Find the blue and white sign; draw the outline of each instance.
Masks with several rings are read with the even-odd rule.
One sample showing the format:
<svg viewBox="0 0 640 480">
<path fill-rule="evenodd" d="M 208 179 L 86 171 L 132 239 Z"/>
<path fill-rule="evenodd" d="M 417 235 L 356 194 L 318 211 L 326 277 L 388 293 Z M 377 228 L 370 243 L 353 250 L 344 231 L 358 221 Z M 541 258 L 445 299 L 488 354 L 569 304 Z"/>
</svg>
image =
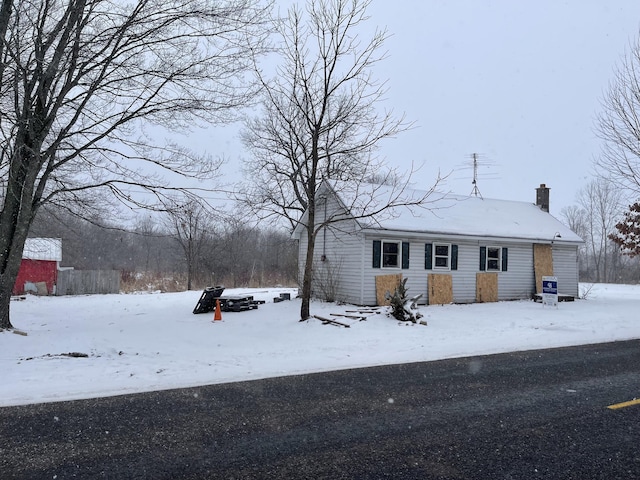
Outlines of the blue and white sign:
<svg viewBox="0 0 640 480">
<path fill-rule="evenodd" d="M 557 307 L 558 303 L 558 284 L 557 277 L 553 276 L 542 276 L 542 295 L 543 305 L 548 305 Z"/>
</svg>

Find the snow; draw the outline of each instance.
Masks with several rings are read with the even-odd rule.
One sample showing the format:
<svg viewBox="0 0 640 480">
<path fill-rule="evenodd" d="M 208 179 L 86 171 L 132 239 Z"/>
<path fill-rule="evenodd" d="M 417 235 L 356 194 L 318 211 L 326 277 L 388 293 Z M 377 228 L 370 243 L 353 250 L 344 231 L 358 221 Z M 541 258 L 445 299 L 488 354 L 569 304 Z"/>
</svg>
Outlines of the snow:
<svg viewBox="0 0 640 480">
<path fill-rule="evenodd" d="M 300 299 L 276 303 L 272 300 L 282 292 L 296 293 L 295 289 L 226 289 L 225 295 L 253 294 L 257 300 L 267 300 L 258 309 L 244 312 L 223 312 L 221 321 L 213 322 L 213 313 L 194 315 L 192 311 L 201 292 L 129 294 L 97 296 L 31 297 L 11 303 L 12 323 L 27 336 L 7 331 L 0 333 L 0 406 L 80 399 L 370 366 L 415 362 L 640 338 L 640 321 L 637 314 L 640 298 L 640 286 L 600 284 L 580 284 L 584 299 L 559 304 L 556 308 L 529 301 L 419 307 L 428 325 L 402 323 L 383 313 L 366 314 L 366 322 L 332 315 L 358 309 L 354 306 L 312 302 L 312 314 L 333 318 L 348 324 L 350 328 L 324 324 L 316 319 L 298 323 Z M 81 352 L 89 357 L 62 355 Z"/>
<path fill-rule="evenodd" d="M 62 239 L 58 238 L 26 238 L 22 256 L 23 259 L 37 260 L 54 261 L 58 262 L 62 261 Z"/>
<path fill-rule="evenodd" d="M 557 219 L 533 203 L 448 194 L 434 192 L 429 195 L 424 208 L 399 205 L 374 216 L 375 222 L 370 225 L 364 225 L 369 219 L 360 219 L 362 227 L 413 232 L 437 232 L 443 234 L 482 237 L 494 237 L 525 239 L 543 243 L 574 244 L 582 244 L 583 240 Z M 392 203 L 403 202 L 409 203 L 425 196 L 427 191 L 406 188 L 400 192 L 394 186 L 367 184 L 350 184 L 346 182 L 332 181 L 330 186 L 346 208 L 358 215 L 365 215 Z M 536 194 L 532 188 L 532 197 Z"/>
</svg>

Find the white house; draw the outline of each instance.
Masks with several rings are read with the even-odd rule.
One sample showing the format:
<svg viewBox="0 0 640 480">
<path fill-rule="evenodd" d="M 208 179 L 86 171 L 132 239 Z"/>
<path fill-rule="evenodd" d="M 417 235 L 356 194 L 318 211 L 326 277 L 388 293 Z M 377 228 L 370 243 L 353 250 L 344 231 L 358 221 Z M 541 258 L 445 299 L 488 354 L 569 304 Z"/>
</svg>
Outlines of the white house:
<svg viewBox="0 0 640 480">
<path fill-rule="evenodd" d="M 541 290 L 541 276 L 552 275 L 557 276 L 559 293 L 572 297 L 578 296 L 578 275 L 577 252 L 583 240 L 548 212 L 549 189 L 543 184 L 536 191 L 536 203 L 486 199 L 480 197 L 432 194 L 426 207 L 398 207 L 366 217 L 367 212 L 374 212 L 394 195 L 392 187 L 372 186 L 365 192 L 362 185 L 353 191 L 340 182 L 323 182 L 317 194 L 316 225 L 327 219 L 334 221 L 318 231 L 315 245 L 313 295 L 318 298 L 341 301 L 361 305 L 382 304 L 386 291 L 392 291 L 400 278 L 406 278 L 410 296 L 422 294 L 421 302 L 433 304 L 507 300 L 530 298 Z M 307 244 L 305 214 L 292 234 L 299 242 L 300 273 L 303 271 Z M 404 190 L 401 195 L 405 198 L 418 198 L 426 192 Z"/>
</svg>

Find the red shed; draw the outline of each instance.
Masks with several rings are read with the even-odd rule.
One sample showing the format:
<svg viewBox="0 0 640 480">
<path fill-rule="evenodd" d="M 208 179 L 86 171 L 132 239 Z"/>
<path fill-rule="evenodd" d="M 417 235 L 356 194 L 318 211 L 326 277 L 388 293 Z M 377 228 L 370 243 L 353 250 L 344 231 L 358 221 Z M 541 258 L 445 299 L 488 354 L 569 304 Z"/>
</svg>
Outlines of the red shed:
<svg viewBox="0 0 640 480">
<path fill-rule="evenodd" d="M 40 294 L 55 294 L 55 290 L 57 282 L 57 274 L 62 257 L 62 241 L 58 238 L 28 238 L 25 243 L 21 264 L 17 279 L 12 292 L 15 295 L 20 295 L 28 292 Z"/>
</svg>

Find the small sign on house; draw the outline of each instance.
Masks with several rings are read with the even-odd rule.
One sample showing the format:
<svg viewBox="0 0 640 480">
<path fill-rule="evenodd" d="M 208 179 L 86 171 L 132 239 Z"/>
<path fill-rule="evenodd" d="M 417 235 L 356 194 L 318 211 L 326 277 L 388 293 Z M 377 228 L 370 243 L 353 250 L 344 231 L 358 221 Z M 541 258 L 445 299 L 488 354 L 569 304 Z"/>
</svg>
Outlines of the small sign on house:
<svg viewBox="0 0 640 480">
<path fill-rule="evenodd" d="M 542 276 L 542 285 L 543 289 L 542 294 L 542 300 L 543 306 L 549 305 L 550 306 L 555 306 L 557 309 L 558 303 L 558 284 L 557 277 L 553 276 Z"/>
</svg>

